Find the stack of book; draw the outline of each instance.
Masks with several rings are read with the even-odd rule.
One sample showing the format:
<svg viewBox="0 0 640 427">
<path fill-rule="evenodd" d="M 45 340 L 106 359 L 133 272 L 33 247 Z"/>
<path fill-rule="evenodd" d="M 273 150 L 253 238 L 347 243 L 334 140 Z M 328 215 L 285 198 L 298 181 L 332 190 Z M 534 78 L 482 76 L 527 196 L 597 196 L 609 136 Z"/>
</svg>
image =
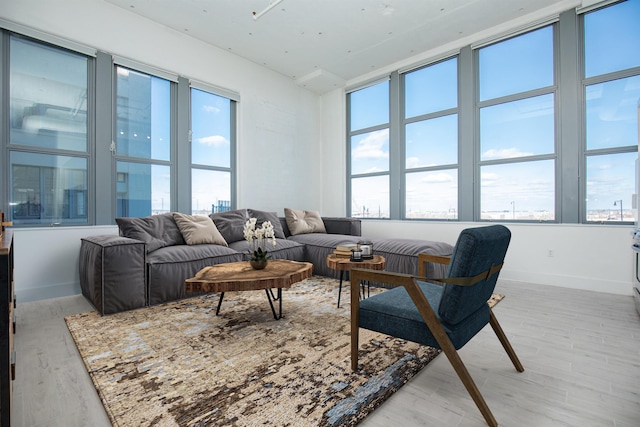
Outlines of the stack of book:
<svg viewBox="0 0 640 427">
<path fill-rule="evenodd" d="M 351 250 L 357 248 L 357 244 L 344 244 L 340 245 L 337 245 L 333 252 L 334 255 L 342 257 L 351 257 L 352 253 Z"/>
</svg>

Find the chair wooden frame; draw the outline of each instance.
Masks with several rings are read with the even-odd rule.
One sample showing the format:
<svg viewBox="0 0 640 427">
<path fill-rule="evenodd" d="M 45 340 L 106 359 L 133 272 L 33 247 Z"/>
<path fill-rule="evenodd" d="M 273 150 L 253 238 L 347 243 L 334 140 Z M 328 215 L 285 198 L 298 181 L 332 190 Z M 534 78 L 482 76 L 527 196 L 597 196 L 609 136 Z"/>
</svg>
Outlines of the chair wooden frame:
<svg viewBox="0 0 640 427">
<path fill-rule="evenodd" d="M 389 284 L 395 287 L 401 286 L 405 288 L 424 320 L 426 324 L 477 406 L 489 426 L 494 427 L 498 426 L 497 422 L 455 348 L 437 317 L 433 309 L 420 289 L 417 280 L 435 280 L 425 278 L 426 263 L 431 262 L 442 264 L 449 264 L 450 258 L 446 257 L 428 254 L 419 254 L 418 260 L 419 266 L 419 277 L 404 274 L 358 269 L 352 269 L 351 275 L 351 367 L 354 372 L 358 369 L 359 326 L 359 284 L 363 281 L 369 281 Z M 505 334 L 490 308 L 490 324 L 515 367 L 518 372 L 524 372 L 523 367 Z"/>
</svg>

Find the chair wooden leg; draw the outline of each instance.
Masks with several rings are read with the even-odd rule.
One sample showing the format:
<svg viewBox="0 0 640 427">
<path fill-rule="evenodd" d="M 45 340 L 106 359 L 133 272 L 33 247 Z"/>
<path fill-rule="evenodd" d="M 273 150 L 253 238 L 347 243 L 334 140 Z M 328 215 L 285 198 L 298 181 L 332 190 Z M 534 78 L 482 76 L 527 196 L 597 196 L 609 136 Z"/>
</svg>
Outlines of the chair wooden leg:
<svg viewBox="0 0 640 427">
<path fill-rule="evenodd" d="M 351 356 L 351 367 L 352 371 L 356 371 L 358 368 L 358 358 L 359 336 L 359 303 L 360 297 L 359 293 L 360 281 L 356 277 L 355 281 L 352 273 L 350 287 L 351 303 Z"/>
<path fill-rule="evenodd" d="M 432 308 L 424 295 L 417 285 L 405 287 L 432 334 L 443 351 L 484 418 L 487 423 L 490 427 L 497 427 L 498 424 L 487 404 L 458 354 L 458 353 Z"/>
<path fill-rule="evenodd" d="M 454 347 L 449 340 L 449 343 L 443 346 L 441 342 L 440 344 L 441 348 L 449 360 L 452 366 L 483 416 L 485 420 L 490 427 L 497 427 L 498 423 L 469 373 Z"/>
<path fill-rule="evenodd" d="M 490 310 L 490 323 L 493 329 L 501 343 L 515 367 L 518 372 L 523 372 L 524 368 L 512 347 L 509 341 L 499 323 L 492 310 Z"/>
</svg>

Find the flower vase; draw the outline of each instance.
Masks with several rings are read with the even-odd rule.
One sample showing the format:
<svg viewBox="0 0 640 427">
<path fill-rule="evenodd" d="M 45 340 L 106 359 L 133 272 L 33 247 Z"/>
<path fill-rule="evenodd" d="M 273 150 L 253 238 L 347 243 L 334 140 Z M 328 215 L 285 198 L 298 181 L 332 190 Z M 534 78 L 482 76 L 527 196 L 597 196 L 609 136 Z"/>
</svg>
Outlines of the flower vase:
<svg viewBox="0 0 640 427">
<path fill-rule="evenodd" d="M 267 265 L 268 261 L 266 260 L 251 260 L 250 263 L 253 269 L 258 270 L 264 269 Z"/>
</svg>

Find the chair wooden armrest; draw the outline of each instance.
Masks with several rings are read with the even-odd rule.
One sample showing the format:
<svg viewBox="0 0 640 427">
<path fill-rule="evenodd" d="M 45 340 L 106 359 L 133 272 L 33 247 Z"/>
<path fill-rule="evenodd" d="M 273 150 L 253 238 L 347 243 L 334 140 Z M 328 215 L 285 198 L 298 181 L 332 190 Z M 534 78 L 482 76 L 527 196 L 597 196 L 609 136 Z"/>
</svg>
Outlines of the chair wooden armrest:
<svg viewBox="0 0 640 427">
<path fill-rule="evenodd" d="M 450 256 L 446 256 L 424 253 L 418 253 L 418 275 L 422 278 L 426 278 L 427 274 L 426 273 L 426 263 L 430 262 L 439 264 L 448 265 L 450 262 L 451 258 Z"/>
<path fill-rule="evenodd" d="M 401 273 L 396 273 L 376 270 L 353 268 L 351 271 L 351 281 L 358 284 L 362 281 L 373 281 L 392 285 L 392 287 L 401 286 L 412 281 L 415 276 Z M 357 286 L 355 291 L 358 291 Z"/>
</svg>

